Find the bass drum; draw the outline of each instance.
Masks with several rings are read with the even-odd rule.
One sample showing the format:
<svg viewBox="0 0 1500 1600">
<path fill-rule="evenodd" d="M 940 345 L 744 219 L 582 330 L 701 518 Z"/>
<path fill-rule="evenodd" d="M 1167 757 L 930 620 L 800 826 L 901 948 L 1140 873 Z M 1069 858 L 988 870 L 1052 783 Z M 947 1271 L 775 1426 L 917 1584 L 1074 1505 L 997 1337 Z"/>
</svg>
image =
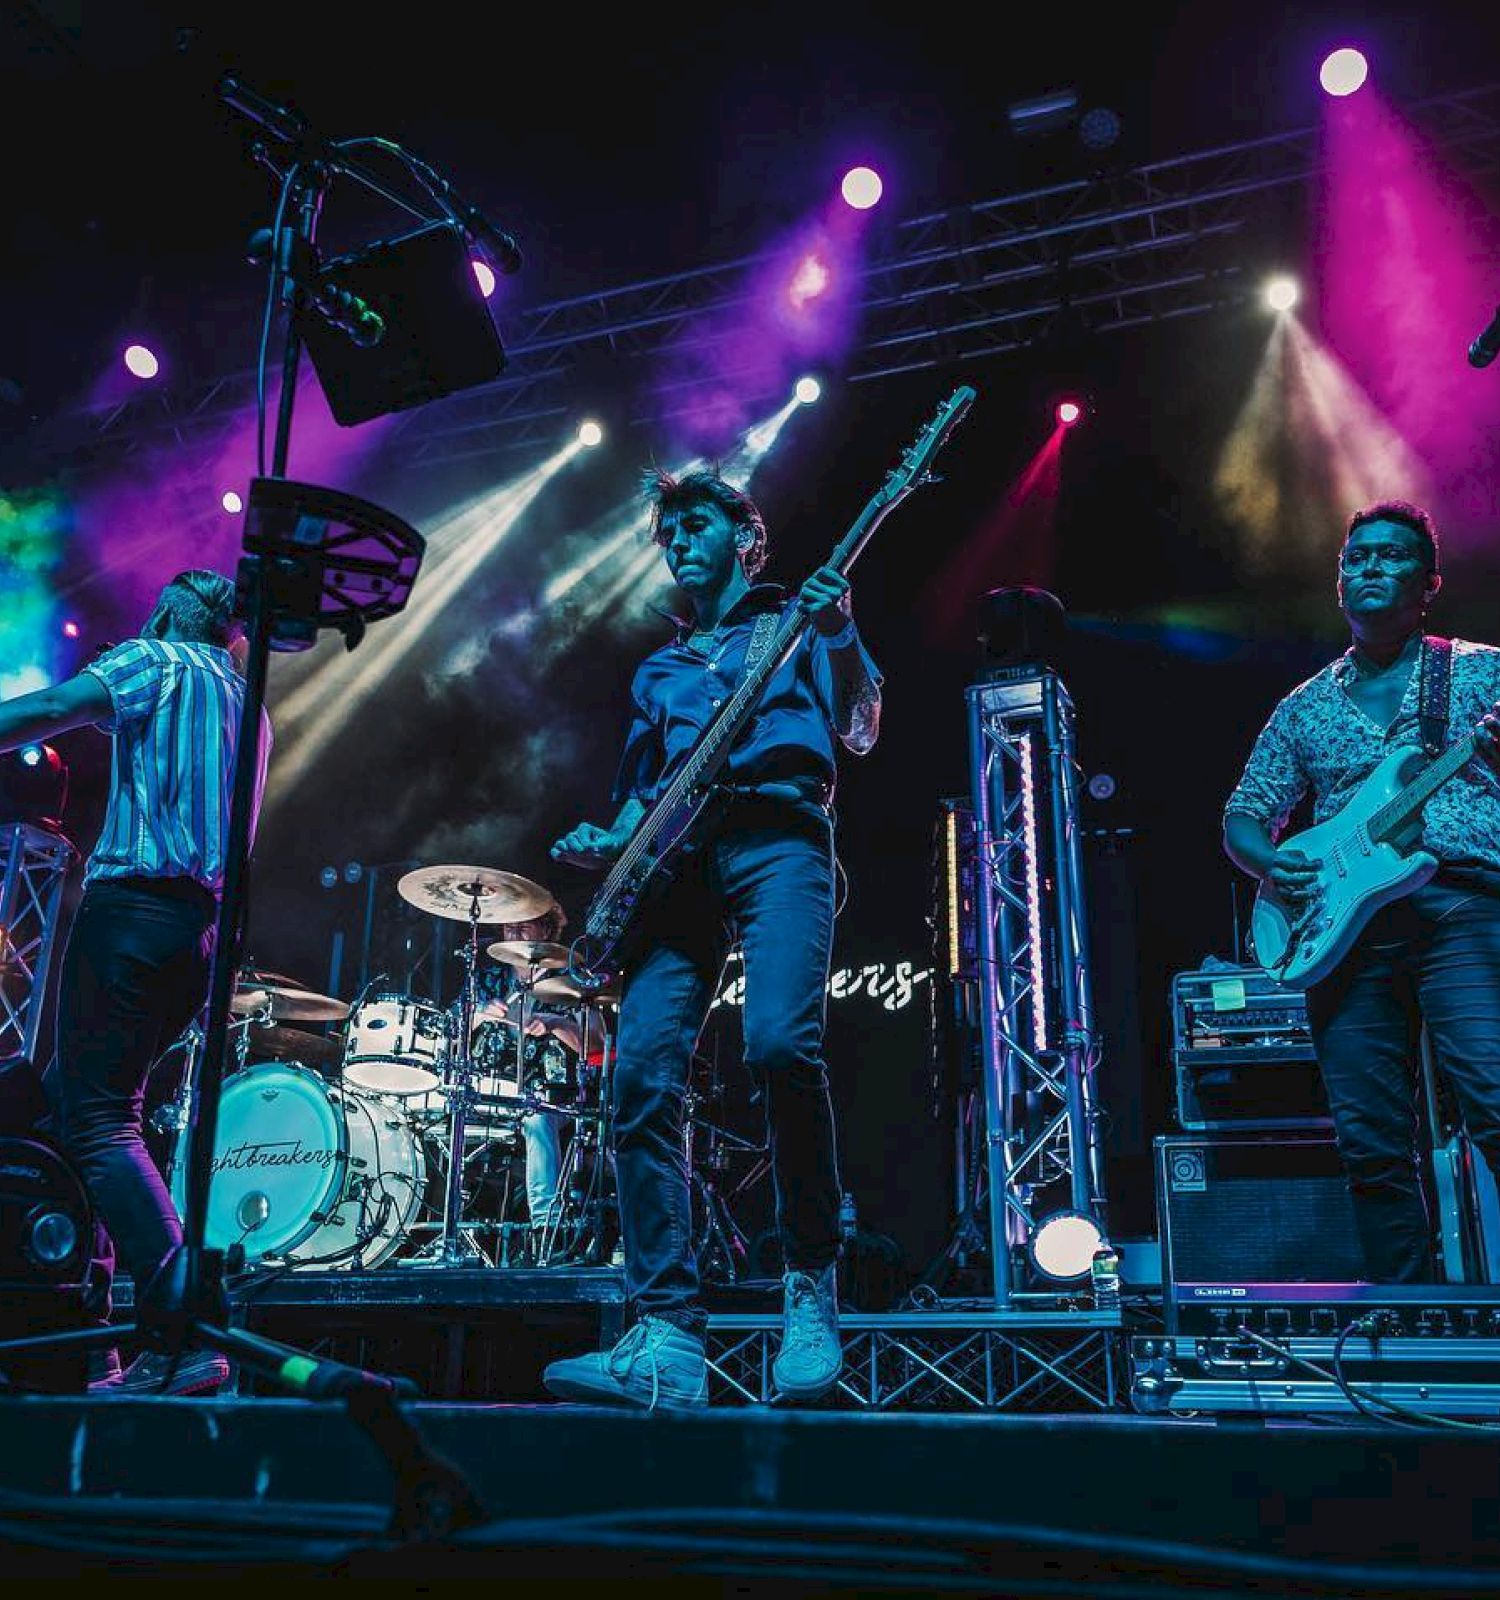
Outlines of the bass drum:
<svg viewBox="0 0 1500 1600">
<path fill-rule="evenodd" d="M 422 1142 L 401 1110 L 390 1102 L 330 1084 L 314 1071 L 280 1063 L 263 1063 L 226 1078 L 221 1092 L 205 1230 L 205 1245 L 218 1251 L 240 1243 L 249 1262 L 272 1259 L 308 1270 L 378 1266 L 402 1243 L 421 1205 L 428 1175 Z M 170 1186 L 179 1211 L 185 1210 L 185 1151 L 178 1149 Z"/>
</svg>

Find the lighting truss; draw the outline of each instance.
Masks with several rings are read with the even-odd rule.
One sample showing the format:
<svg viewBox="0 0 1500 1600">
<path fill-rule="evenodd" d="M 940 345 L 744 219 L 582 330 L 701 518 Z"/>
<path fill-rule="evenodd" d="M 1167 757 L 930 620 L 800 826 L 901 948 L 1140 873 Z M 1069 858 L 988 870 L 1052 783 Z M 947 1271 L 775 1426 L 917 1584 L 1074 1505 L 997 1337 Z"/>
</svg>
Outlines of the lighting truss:
<svg viewBox="0 0 1500 1600">
<path fill-rule="evenodd" d="M 0 1063 L 19 1057 L 35 1062 L 49 969 L 54 952 L 64 881 L 77 853 L 73 845 L 64 837 L 27 823 L 0 824 Z"/>
<path fill-rule="evenodd" d="M 1312 126 L 920 215 L 901 222 L 863 272 L 862 331 L 845 376 L 863 383 L 906 371 L 994 357 L 1034 344 L 1065 316 L 1082 333 L 1100 334 L 1244 303 L 1256 293 L 1232 248 L 1251 233 L 1271 198 L 1302 186 L 1322 172 L 1321 129 Z M 764 252 L 518 310 L 507 343 L 511 363 L 502 377 L 396 418 L 410 460 L 435 462 L 553 443 L 573 409 L 572 370 L 583 355 L 609 357 L 629 385 L 664 350 L 705 352 L 726 384 L 765 385 L 755 374 L 723 371 L 733 313 L 747 303 L 755 268 L 774 258 Z M 195 389 L 147 385 L 107 412 L 75 415 L 32 446 L 49 455 L 125 454 L 148 443 L 187 442 L 227 429 L 251 401 L 254 377 L 248 372 L 215 376 Z M 1402 110 L 1457 170 L 1472 178 L 1500 168 L 1500 83 L 1427 98 Z M 665 401 L 665 414 L 692 410 L 702 395 L 691 381 Z M 664 415 L 659 395 L 650 402 L 649 417 Z M 774 397 L 757 391 L 746 400 L 765 403 Z"/>
<path fill-rule="evenodd" d="M 1076 1312 L 1062 1329 L 1056 1316 L 902 1311 L 885 1314 L 843 1314 L 839 1320 L 844 1369 L 828 1403 L 852 1411 L 988 1411 L 1082 1413 L 1115 1409 L 1119 1403 L 1120 1338 L 1117 1321 L 1091 1312 Z M 709 1394 L 713 1406 L 770 1405 L 776 1396 L 770 1370 L 782 1331 L 780 1317 L 726 1314 L 710 1317 L 707 1330 Z"/>
<path fill-rule="evenodd" d="M 1104 1223 L 1104 1197 L 1092 1078 L 1097 1056 L 1076 793 L 1078 779 L 1072 701 L 1057 675 L 1039 668 L 999 669 L 967 690 L 972 804 L 975 828 L 977 959 L 986 1159 L 983 1172 L 995 1306 L 1002 1310 L 1029 1296 L 1057 1300 L 1056 1288 L 1041 1289 L 1026 1264 L 1025 1247 L 1036 1225 L 1054 1209 L 1071 1208 Z"/>
</svg>

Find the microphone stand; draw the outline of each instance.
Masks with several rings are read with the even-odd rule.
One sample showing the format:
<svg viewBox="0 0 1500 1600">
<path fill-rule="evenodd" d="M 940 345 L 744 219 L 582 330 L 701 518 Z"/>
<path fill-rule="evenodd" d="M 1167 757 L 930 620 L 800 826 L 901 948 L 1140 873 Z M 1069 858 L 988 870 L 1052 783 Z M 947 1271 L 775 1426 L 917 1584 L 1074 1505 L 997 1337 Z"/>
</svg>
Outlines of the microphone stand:
<svg viewBox="0 0 1500 1600">
<path fill-rule="evenodd" d="M 0 1342 L 0 1353 L 62 1347 L 84 1349 L 138 1343 L 176 1358 L 189 1349 L 215 1350 L 299 1397 L 340 1398 L 386 1456 L 396 1477 L 392 1532 L 438 1535 L 484 1520 L 484 1510 L 462 1473 L 431 1451 L 396 1399 L 421 1393 L 412 1380 L 373 1373 L 231 1327 L 224 1278 L 226 1252 L 205 1247 L 206 1218 L 234 980 L 239 967 L 269 651 L 273 647 L 304 649 L 322 626 L 340 627 L 351 650 L 363 635 L 365 615 L 388 615 L 403 606 L 424 547 L 420 537 L 388 512 L 354 497 L 287 481 L 285 475 L 302 342 L 297 314 L 313 300 L 302 284 L 313 253 L 319 216 L 334 170 L 350 170 L 323 144 L 318 159 L 300 163 L 291 175 L 285 222 L 272 246 L 273 269 L 281 278 L 285 330 L 271 476 L 252 483 L 237 588 L 248 644 L 205 1035 L 189 1110 L 183 1241 L 136 1292 L 135 1323 Z M 386 582 L 380 600 L 328 605 L 317 538 L 338 537 L 335 521 L 371 528 L 394 554 L 405 584 Z M 341 554 L 339 577 L 358 570 L 386 572 L 378 560 Z M 278 519 L 289 535 L 282 545 L 275 542 Z M 324 519 L 307 528 L 318 511 Z"/>
</svg>

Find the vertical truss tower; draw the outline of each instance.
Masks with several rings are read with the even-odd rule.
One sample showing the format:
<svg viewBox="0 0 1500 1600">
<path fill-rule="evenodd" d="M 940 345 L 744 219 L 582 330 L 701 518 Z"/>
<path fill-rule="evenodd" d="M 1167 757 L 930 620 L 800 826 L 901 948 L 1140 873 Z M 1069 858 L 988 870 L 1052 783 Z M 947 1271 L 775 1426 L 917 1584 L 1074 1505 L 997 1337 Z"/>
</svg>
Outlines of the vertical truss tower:
<svg viewBox="0 0 1500 1600">
<path fill-rule="evenodd" d="M 77 855 L 72 843 L 60 835 L 26 822 L 0 824 L 0 965 L 0 1064 L 22 1057 L 34 1062 L 66 875 Z"/>
</svg>

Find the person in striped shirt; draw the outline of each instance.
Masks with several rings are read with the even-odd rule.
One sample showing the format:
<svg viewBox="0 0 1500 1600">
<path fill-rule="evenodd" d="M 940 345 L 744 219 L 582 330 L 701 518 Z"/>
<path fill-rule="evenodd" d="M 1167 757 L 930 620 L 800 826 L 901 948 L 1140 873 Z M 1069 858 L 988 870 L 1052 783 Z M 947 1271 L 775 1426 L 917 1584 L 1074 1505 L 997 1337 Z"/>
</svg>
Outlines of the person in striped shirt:
<svg viewBox="0 0 1500 1600">
<path fill-rule="evenodd" d="M 243 628 L 234 615 L 234 585 L 220 573 L 199 569 L 178 573 L 163 589 L 140 635 L 105 651 L 73 677 L 47 689 L 0 702 L 0 751 L 94 723 L 114 738 L 112 777 L 102 827 L 85 867 L 84 890 L 63 958 L 57 1004 L 55 1059 L 45 1078 L 54 1136 L 87 1185 L 113 1248 L 101 1241 L 97 1276 L 107 1290 L 117 1255 L 142 1295 L 182 1238 L 181 1221 L 141 1135 L 144 1091 L 153 1062 L 181 1034 L 205 1003 L 225 868 L 236 748 L 243 697 Z M 171 1392 L 216 1387 L 228 1373 L 222 1356 L 208 1352 L 182 1358 Z M 270 745 L 269 718 L 262 718 L 255 797 L 257 815 Z M 140 1376 L 164 1358 L 146 1355 L 130 1371 Z"/>
</svg>

